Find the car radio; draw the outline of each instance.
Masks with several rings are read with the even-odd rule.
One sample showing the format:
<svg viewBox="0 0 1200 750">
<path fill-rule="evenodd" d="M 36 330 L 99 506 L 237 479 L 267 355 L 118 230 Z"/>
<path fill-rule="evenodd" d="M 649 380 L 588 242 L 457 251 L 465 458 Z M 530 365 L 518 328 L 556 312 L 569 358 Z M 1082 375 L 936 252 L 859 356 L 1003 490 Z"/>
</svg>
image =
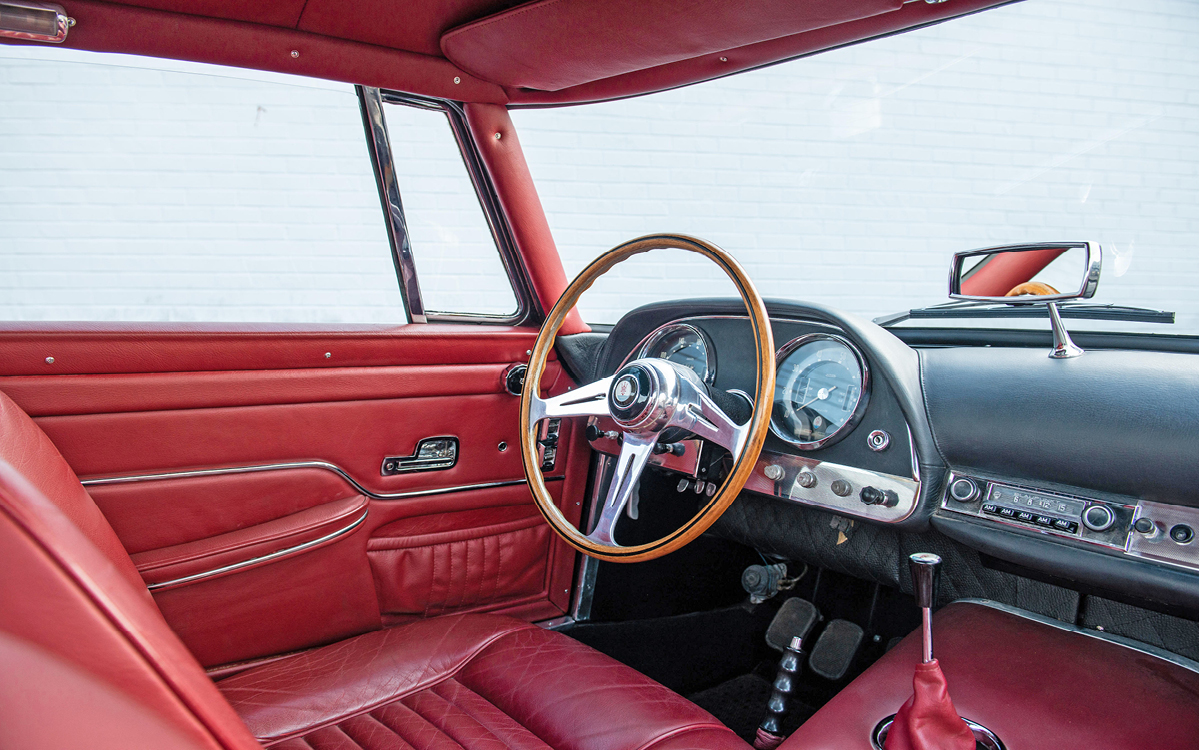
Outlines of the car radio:
<svg viewBox="0 0 1200 750">
<path fill-rule="evenodd" d="M 1072 538 L 1124 550 L 1136 508 L 1127 506 L 959 475 L 951 473 L 942 505 L 944 509 L 1033 529 L 1055 535 Z"/>
<path fill-rule="evenodd" d="M 1137 557 L 1196 570 L 1200 565 L 1200 553 L 1196 536 L 1199 515 L 1196 508 L 1142 501 L 1132 505 L 1076 496 L 974 477 L 950 472 L 941 504 L 941 509 L 1022 528 L 1099 545 Z"/>
</svg>

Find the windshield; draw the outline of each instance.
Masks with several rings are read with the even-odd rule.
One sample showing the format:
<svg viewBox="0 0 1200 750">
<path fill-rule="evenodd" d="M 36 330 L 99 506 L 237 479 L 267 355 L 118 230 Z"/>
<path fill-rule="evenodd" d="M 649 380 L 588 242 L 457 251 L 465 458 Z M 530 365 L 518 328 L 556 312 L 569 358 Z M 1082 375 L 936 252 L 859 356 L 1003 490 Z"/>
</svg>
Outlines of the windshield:
<svg viewBox="0 0 1200 750">
<path fill-rule="evenodd" d="M 1195 0 L 1100 1 L 1029 0 L 945 23 L 710 82 L 640 98 L 577 107 L 514 111 L 513 116 L 569 277 L 611 246 L 643 234 L 668 231 L 700 236 L 724 247 L 742 262 L 764 296 L 813 301 L 869 317 L 946 302 L 950 258 L 955 251 L 1022 242 L 1097 241 L 1104 247 L 1103 273 L 1094 301 L 1176 311 L 1175 326 L 1102 321 L 1096 328 L 1194 334 L 1198 330 L 1197 7 Z M 699 258 L 661 251 L 623 263 L 583 298 L 580 309 L 589 323 L 612 323 L 636 305 L 662 299 L 733 294 L 733 286 Z M 953 321 L 960 326 L 995 326 L 975 320 Z"/>
</svg>

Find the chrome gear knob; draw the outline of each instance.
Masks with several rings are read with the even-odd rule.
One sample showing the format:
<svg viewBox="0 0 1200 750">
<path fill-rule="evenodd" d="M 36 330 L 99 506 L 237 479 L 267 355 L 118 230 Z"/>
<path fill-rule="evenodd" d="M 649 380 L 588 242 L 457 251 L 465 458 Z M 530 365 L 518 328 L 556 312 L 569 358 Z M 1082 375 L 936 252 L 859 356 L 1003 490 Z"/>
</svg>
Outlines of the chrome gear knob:
<svg viewBox="0 0 1200 750">
<path fill-rule="evenodd" d="M 914 595 L 918 606 L 922 611 L 922 662 L 927 663 L 933 661 L 932 636 L 931 626 L 932 610 L 937 598 L 937 591 L 942 561 L 939 555 L 931 553 L 915 553 L 909 556 L 909 566 L 913 584 Z"/>
</svg>

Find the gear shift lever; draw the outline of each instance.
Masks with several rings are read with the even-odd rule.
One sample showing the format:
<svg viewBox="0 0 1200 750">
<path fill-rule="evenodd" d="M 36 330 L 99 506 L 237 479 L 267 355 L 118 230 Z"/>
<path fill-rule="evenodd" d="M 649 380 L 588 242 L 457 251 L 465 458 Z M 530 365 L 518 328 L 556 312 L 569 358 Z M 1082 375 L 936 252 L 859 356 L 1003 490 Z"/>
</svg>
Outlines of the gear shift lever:
<svg viewBox="0 0 1200 750">
<path fill-rule="evenodd" d="M 930 553 L 916 553 L 909 556 L 909 564 L 916 601 L 922 612 L 922 661 L 916 668 L 913 696 L 902 706 L 895 716 L 884 741 L 884 750 L 973 750 L 976 746 L 973 732 L 957 712 L 950 698 L 945 677 L 933 654 L 932 633 L 932 611 L 937 599 L 937 586 L 942 561 L 938 555 Z"/>
<path fill-rule="evenodd" d="M 935 604 L 942 560 L 938 555 L 930 553 L 916 553 L 909 556 L 909 564 L 917 606 L 922 609 L 922 664 L 934 661 L 932 639 L 932 609 Z"/>
</svg>

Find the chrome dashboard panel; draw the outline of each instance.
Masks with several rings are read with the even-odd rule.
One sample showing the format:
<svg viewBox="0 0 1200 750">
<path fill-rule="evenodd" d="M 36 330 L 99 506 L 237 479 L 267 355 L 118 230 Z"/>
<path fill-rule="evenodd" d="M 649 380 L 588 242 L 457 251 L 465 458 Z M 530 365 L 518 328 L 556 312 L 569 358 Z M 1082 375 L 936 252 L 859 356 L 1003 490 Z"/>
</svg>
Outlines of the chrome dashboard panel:
<svg viewBox="0 0 1200 750">
<path fill-rule="evenodd" d="M 745 485 L 746 489 L 802 505 L 814 506 L 840 514 L 885 523 L 895 523 L 907 519 L 915 510 L 920 497 L 921 483 L 918 479 L 910 478 L 817 460 L 809 456 L 780 454 L 764 450 L 760 455 L 754 471 Z M 895 505 L 868 505 L 862 501 L 861 494 L 868 487 L 887 493 L 895 493 Z M 845 483 L 848 492 L 840 494 L 833 489 L 837 482 Z M 806 482 L 801 478 L 806 472 L 810 477 Z"/>
<path fill-rule="evenodd" d="M 1140 501 L 1135 512 L 1135 529 L 1131 534 L 1126 550 L 1130 555 L 1152 561 L 1180 566 L 1194 571 L 1200 569 L 1200 542 L 1196 539 L 1200 531 L 1200 509 Z M 1180 526 L 1185 526 L 1193 530 L 1190 537 L 1185 543 L 1172 538 L 1172 531 Z M 1143 533 L 1136 528 L 1137 521 L 1144 518 L 1153 524 L 1153 528 Z"/>
</svg>

